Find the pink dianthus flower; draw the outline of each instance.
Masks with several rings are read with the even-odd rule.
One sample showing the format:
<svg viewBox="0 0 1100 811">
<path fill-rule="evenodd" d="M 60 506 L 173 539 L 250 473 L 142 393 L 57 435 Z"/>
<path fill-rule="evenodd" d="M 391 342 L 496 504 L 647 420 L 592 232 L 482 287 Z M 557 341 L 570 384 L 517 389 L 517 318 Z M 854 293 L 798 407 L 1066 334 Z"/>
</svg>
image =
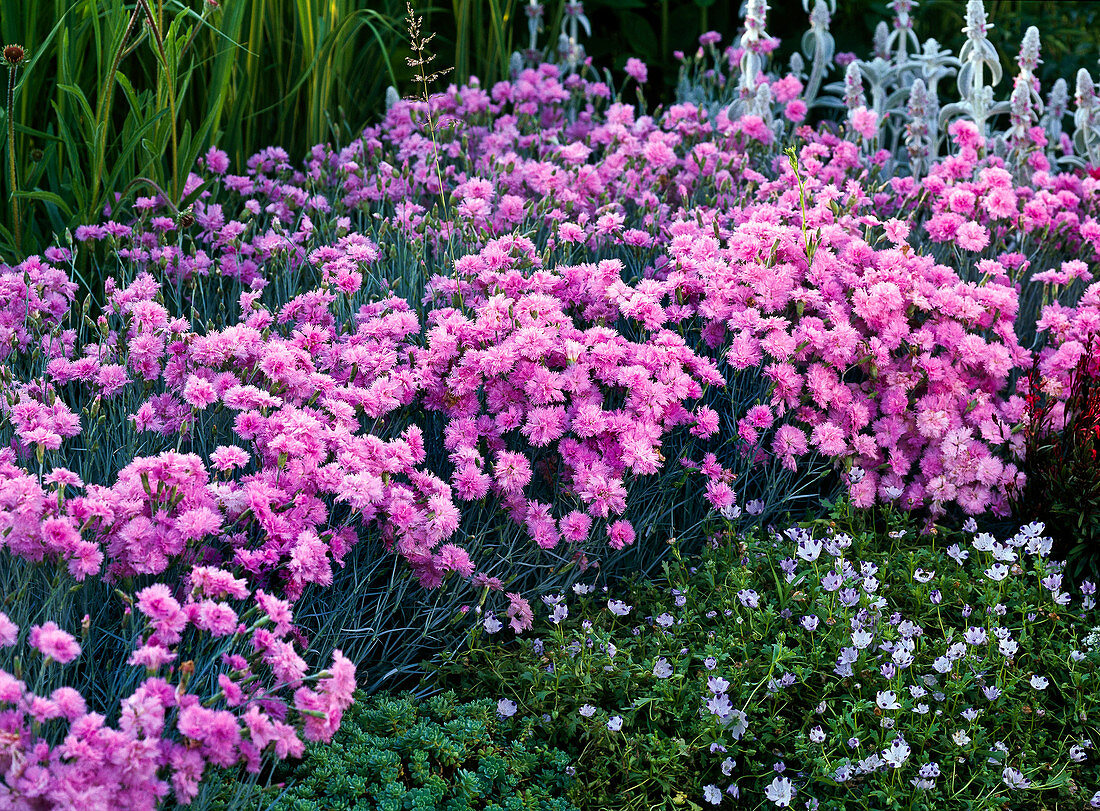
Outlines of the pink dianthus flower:
<svg viewBox="0 0 1100 811">
<path fill-rule="evenodd" d="M 960 248 L 976 252 L 982 250 L 989 244 L 990 238 L 989 232 L 977 222 L 968 221 L 960 225 L 955 234 L 955 239 Z"/>
<path fill-rule="evenodd" d="M 56 623 L 49 621 L 42 625 L 32 627 L 29 636 L 29 644 L 36 649 L 46 657 L 62 664 L 66 664 L 77 658 L 82 650 L 74 637 L 61 629 Z"/>
</svg>

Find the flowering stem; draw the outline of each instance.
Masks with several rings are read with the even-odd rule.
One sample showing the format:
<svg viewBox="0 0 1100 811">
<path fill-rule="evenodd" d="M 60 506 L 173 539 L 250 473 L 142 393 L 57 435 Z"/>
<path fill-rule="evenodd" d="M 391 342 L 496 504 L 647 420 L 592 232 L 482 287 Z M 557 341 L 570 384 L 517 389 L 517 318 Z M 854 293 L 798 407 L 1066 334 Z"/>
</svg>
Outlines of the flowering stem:
<svg viewBox="0 0 1100 811">
<path fill-rule="evenodd" d="M 11 65 L 8 70 L 9 75 L 7 103 L 8 143 L 9 160 L 10 196 L 10 203 L 16 251 L 21 253 L 21 236 L 20 215 L 18 201 L 16 196 L 18 189 L 15 155 L 14 112 L 15 65 Z"/>
</svg>

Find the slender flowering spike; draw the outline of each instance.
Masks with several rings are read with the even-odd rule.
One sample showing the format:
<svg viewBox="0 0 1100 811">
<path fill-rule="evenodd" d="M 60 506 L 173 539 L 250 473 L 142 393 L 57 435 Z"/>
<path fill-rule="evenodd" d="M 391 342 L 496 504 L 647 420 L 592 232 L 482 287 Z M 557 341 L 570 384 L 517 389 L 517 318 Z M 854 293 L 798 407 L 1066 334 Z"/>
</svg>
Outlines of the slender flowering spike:
<svg viewBox="0 0 1100 811">
<path fill-rule="evenodd" d="M 1073 141 L 1076 152 L 1086 158 L 1091 166 L 1100 164 L 1100 102 L 1097 98 L 1096 87 L 1088 70 L 1081 67 L 1078 72 L 1076 78 L 1075 103 L 1076 108 L 1074 116 L 1075 133 Z"/>
<path fill-rule="evenodd" d="M 844 103 L 850 113 L 859 108 L 866 106 L 866 99 L 864 93 L 862 74 L 857 63 L 853 62 L 846 67 L 844 79 Z"/>
<path fill-rule="evenodd" d="M 1043 103 L 1039 91 L 1039 82 L 1034 72 L 1041 63 L 1039 32 L 1033 25 L 1025 34 L 1017 60 L 1021 70 L 1014 81 L 1014 88 L 1009 101 L 1010 127 L 1004 137 L 1010 152 L 1010 159 L 1016 164 L 1018 174 L 1025 180 L 1031 176 L 1026 162 L 1030 153 L 1037 149 L 1030 130 L 1040 121 L 1043 111 Z"/>
<path fill-rule="evenodd" d="M 536 0 L 530 0 L 525 7 L 525 12 L 528 20 L 529 38 L 528 52 L 533 54 L 536 53 L 537 47 L 538 34 L 542 29 L 542 20 L 544 13 L 544 5 Z"/>
<path fill-rule="evenodd" d="M 873 35 L 873 53 L 875 58 L 887 61 L 890 59 L 889 44 L 889 28 L 886 22 L 880 20 L 876 26 Z"/>
<path fill-rule="evenodd" d="M 907 110 L 909 121 L 906 127 L 906 147 L 909 159 L 910 171 L 914 177 L 922 177 L 931 163 L 933 146 L 935 139 L 933 129 L 938 111 L 935 98 L 928 91 L 922 78 L 916 78 L 912 85 Z"/>
<path fill-rule="evenodd" d="M 1024 35 L 1019 53 L 1016 61 L 1022 71 L 1032 75 L 1041 63 L 1040 54 L 1040 36 L 1038 28 L 1034 26 L 1029 26 Z"/>
<path fill-rule="evenodd" d="M 789 73 L 797 78 L 802 79 L 805 77 L 805 62 L 802 56 L 799 52 L 795 51 L 789 56 Z"/>
<path fill-rule="evenodd" d="M 1061 148 L 1061 142 L 1063 130 L 1062 125 L 1063 120 L 1068 111 L 1069 105 L 1068 86 L 1064 77 L 1059 77 L 1055 82 L 1047 98 L 1046 112 L 1040 122 L 1045 128 L 1050 146 L 1052 151 Z"/>
<path fill-rule="evenodd" d="M 809 15 L 810 25 L 809 29 L 802 37 L 802 51 L 812 64 L 803 99 L 808 108 L 813 106 L 826 73 L 832 65 L 835 52 L 835 41 L 829 31 L 830 12 L 825 0 L 815 0 Z"/>
<path fill-rule="evenodd" d="M 938 82 L 942 79 L 955 74 L 960 64 L 959 60 L 946 49 L 941 49 L 940 45 L 935 39 L 929 38 L 924 42 L 920 53 L 914 55 L 913 59 L 919 62 L 921 67 L 920 76 L 926 83 L 929 92 L 933 97 L 938 95 Z"/>
<path fill-rule="evenodd" d="M 971 55 L 972 51 L 980 51 L 981 58 L 992 60 L 996 58 L 996 52 L 987 37 L 988 33 L 994 26 L 988 22 L 983 0 L 968 0 L 965 15 L 966 26 L 961 31 L 967 35 L 967 41 L 960 52 L 960 60 L 965 62 Z"/>
<path fill-rule="evenodd" d="M 1009 161 L 1015 165 L 1018 175 L 1024 183 L 1029 179 L 1030 173 L 1027 161 L 1029 155 L 1037 148 L 1032 136 L 1032 128 L 1038 124 L 1042 108 L 1040 100 L 1038 110 L 1036 106 L 1038 95 L 1034 88 L 1033 77 L 1022 71 L 1015 79 L 1013 92 L 1010 97 L 1010 125 L 1003 137 L 1009 149 Z"/>
<path fill-rule="evenodd" d="M 892 0 L 886 6 L 893 10 L 895 15 L 894 23 L 885 48 L 888 53 L 894 47 L 893 57 L 895 64 L 901 65 L 907 62 L 910 46 L 913 52 L 920 51 L 920 44 L 913 30 L 912 13 L 915 7 L 919 5 L 915 0 Z"/>
<path fill-rule="evenodd" d="M 755 115 L 760 115 L 757 99 L 757 89 L 758 77 L 763 69 L 763 47 L 767 40 L 765 29 L 768 6 L 766 0 L 747 0 L 745 16 L 745 31 L 741 38 L 740 44 L 743 52 L 740 65 L 741 73 L 739 84 L 739 93 L 743 109 Z"/>
<path fill-rule="evenodd" d="M 999 56 L 986 34 L 993 26 L 987 22 L 986 14 L 982 0 L 968 0 L 966 14 L 966 26 L 962 29 L 967 38 L 959 52 L 959 60 L 962 64 L 958 74 L 957 84 L 961 102 L 945 107 L 941 114 L 941 120 L 960 113 L 971 118 L 977 126 L 979 133 L 984 137 L 987 129 L 986 122 L 991 115 L 1002 110 L 1006 105 L 994 105 L 992 85 L 999 83 L 1002 73 Z M 990 72 L 990 85 L 986 85 L 984 75 L 986 69 Z"/>
</svg>

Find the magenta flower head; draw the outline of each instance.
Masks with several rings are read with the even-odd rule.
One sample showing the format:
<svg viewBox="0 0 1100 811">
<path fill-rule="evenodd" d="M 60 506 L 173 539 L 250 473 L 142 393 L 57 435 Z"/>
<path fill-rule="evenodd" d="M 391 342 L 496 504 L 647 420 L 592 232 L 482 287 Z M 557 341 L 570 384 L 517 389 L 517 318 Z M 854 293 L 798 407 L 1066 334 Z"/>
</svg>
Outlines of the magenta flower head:
<svg viewBox="0 0 1100 811">
<path fill-rule="evenodd" d="M 530 605 L 527 600 L 517 593 L 506 593 L 510 603 L 506 613 L 510 620 L 509 625 L 516 634 L 520 633 L 531 628 L 533 623 L 533 613 Z"/>
<path fill-rule="evenodd" d="M 67 664 L 80 656 L 81 648 L 74 637 L 61 629 L 56 623 L 49 621 L 40 626 L 33 626 L 30 632 L 29 639 L 30 645 L 36 649 L 48 659 L 63 664 Z"/>
<path fill-rule="evenodd" d="M 18 626 L 9 619 L 6 614 L 0 611 L 0 647 L 7 647 L 15 644 L 18 637 Z"/>
<path fill-rule="evenodd" d="M 640 84 L 646 83 L 648 79 L 648 70 L 646 64 L 637 58 L 632 57 L 627 60 L 625 68 L 627 74 L 636 80 Z"/>
</svg>

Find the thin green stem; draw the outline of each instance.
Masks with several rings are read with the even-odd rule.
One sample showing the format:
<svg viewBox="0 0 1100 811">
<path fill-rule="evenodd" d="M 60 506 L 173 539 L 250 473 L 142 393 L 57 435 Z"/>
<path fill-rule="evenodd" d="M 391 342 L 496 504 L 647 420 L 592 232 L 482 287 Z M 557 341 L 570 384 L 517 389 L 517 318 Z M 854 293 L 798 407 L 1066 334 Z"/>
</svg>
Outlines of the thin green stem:
<svg viewBox="0 0 1100 811">
<path fill-rule="evenodd" d="M 10 65 L 9 70 L 9 77 L 7 101 L 8 147 L 9 156 L 10 196 L 10 203 L 16 251 L 21 254 L 22 246 L 19 203 L 17 198 L 18 184 L 15 155 L 14 108 L 15 65 Z"/>
</svg>

